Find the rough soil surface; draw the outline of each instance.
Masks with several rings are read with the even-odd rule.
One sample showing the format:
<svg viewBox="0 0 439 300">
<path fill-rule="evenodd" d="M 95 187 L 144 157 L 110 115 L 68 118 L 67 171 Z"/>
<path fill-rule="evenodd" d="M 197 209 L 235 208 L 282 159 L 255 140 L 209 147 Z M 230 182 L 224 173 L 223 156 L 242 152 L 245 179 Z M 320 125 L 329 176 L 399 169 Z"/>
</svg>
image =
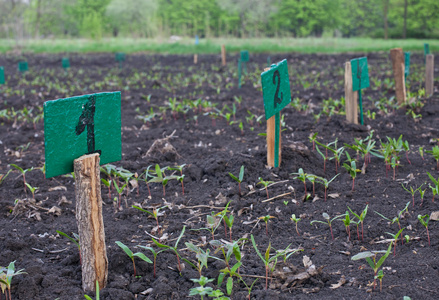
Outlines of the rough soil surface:
<svg viewBox="0 0 439 300">
<path fill-rule="evenodd" d="M 141 245 L 154 247 L 150 236 L 159 237 L 154 219 L 130 206 L 139 205 L 148 210 L 167 205 L 159 219 L 165 244 L 173 245 L 185 225 L 186 231 L 178 246 L 181 256 L 195 263 L 195 254 L 187 250 L 184 242 L 191 242 L 221 259 L 221 252 L 214 254 L 210 232 L 196 229 L 206 227 L 206 216 L 220 211 L 231 200 L 229 209 L 235 216 L 232 235 L 234 241 L 244 237 L 249 239 L 241 248 L 243 256 L 240 273 L 249 286 L 255 276 L 265 277 L 265 268 L 250 242 L 250 234 L 254 236 L 259 249 L 263 254 L 270 242 L 274 249 L 302 248 L 303 252 L 294 253 L 285 263 L 279 260 L 268 290 L 264 290 L 266 281 L 261 277 L 252 290 L 251 299 L 395 299 L 409 296 L 413 299 L 433 299 L 437 297 L 439 277 L 439 227 L 436 221 L 429 222 L 430 246 L 427 240 L 427 232 L 416 216 L 438 211 L 438 198 L 433 203 L 427 171 L 437 178 L 436 159 L 426 152 L 422 159 L 417 149 L 431 150 L 439 136 L 437 126 L 438 96 L 419 100 L 426 105 L 417 111 L 423 117 L 415 119 L 403 109 L 380 112 L 373 103 L 394 95 L 389 53 L 372 53 L 368 56 L 371 87 L 363 90 L 365 110 L 377 113 L 374 120 L 365 117 L 365 126 L 347 124 L 343 114 L 324 115 L 317 120 L 312 116 L 322 111 L 323 100 L 343 98 L 344 62 L 362 55 L 271 55 L 271 62 L 288 59 L 291 81 L 292 99 L 298 98 L 302 111 L 288 105 L 283 111 L 286 130 L 282 133 L 282 166 L 272 170 L 266 167 L 266 138 L 257 134 L 265 132 L 265 120 L 251 124 L 245 120 L 249 111 L 258 116 L 264 114 L 259 75 L 266 64 L 267 55 L 251 55 L 241 89 L 237 85 L 236 56 L 228 55 L 228 66 L 220 67 L 220 56 L 199 55 L 196 67 L 191 56 L 129 55 L 121 71 L 111 54 L 70 55 L 71 69 L 66 74 L 61 67 L 61 55 L 26 55 L 30 70 L 23 78 L 16 69 L 20 57 L 0 55 L 0 64 L 5 67 L 7 84 L 0 87 L 0 110 L 33 109 L 33 117 L 46 100 L 105 91 L 122 91 L 122 160 L 113 164 L 141 175 L 149 165 L 172 166 L 184 164 L 184 196 L 179 181 L 170 180 L 164 197 L 161 184 L 151 182 L 151 199 L 145 181 L 139 180 L 139 195 L 134 185 L 122 194 L 122 210 L 114 207 L 115 189 L 108 197 L 108 188 L 102 185 L 104 223 L 109 267 L 108 285 L 99 293 L 103 299 L 187 299 L 190 289 L 197 286 L 190 280 L 199 278 L 198 272 L 186 263 L 183 271 L 179 274 L 175 255 L 170 251 L 159 253 L 157 260 L 157 275 L 153 277 L 153 265 L 136 259 L 138 277 L 134 277 L 132 261 L 114 242 L 121 241 L 135 252 L 142 251 L 152 259 L 151 253 L 134 246 Z M 0 175 L 14 169 L 0 186 L 0 266 L 6 266 L 12 261 L 27 273 L 12 278 L 12 299 L 84 299 L 81 283 L 81 270 L 77 246 L 55 232 L 76 233 L 74 180 L 70 175 L 47 179 L 39 168 L 44 165 L 44 130 L 42 121 L 34 123 L 18 117 L 9 119 L 0 115 Z M 318 141 L 326 144 L 338 139 L 339 147 L 369 135 L 372 129 L 377 150 L 387 137 L 397 138 L 401 135 L 410 144 L 409 163 L 403 152 L 394 181 L 392 168 L 387 176 L 383 159 L 373 156 L 364 174 L 358 173 L 353 192 L 351 178 L 344 168 L 338 168 L 340 174 L 329 186 L 329 198 L 324 201 L 324 188 L 320 183 L 315 186 L 316 197 L 304 201 L 304 184 L 291 174 L 301 168 L 307 173 L 331 179 L 336 173 L 334 160 L 328 161 L 324 172 L 322 158 L 313 148 L 308 136 L 318 131 Z M 402 215 L 400 223 L 411 240 L 397 245 L 395 257 L 392 253 L 385 262 L 382 291 L 372 286 L 373 272 L 365 260 L 352 261 L 350 257 L 362 251 L 387 249 L 389 242 L 379 243 L 399 231 L 398 224 L 384 220 L 375 211 L 393 220 L 409 201 L 408 213 Z M 200 99 L 216 103 L 219 110 L 236 105 L 236 123 L 231 125 L 222 117 L 213 120 L 207 115 L 209 107 L 187 108 L 186 112 L 172 113 L 167 104 L 174 96 L 178 102 Z M 367 205 L 368 210 L 364 223 L 364 240 L 352 223 L 350 241 L 341 220 L 333 221 L 333 241 L 328 226 L 309 223 L 313 220 L 323 220 L 322 212 L 332 217 L 346 213 L 349 207 L 359 214 Z M 423 86 L 424 68 L 422 55 L 413 54 L 411 74 L 408 80 L 411 92 L 416 92 Z M 203 269 L 203 276 L 216 279 L 210 286 L 217 288 L 216 280 L 225 263 L 209 258 L 207 269 Z M 170 135 L 174 130 L 176 135 L 168 140 L 174 149 L 147 153 L 155 141 Z M 22 175 L 9 164 L 34 169 L 26 173 L 27 182 L 38 189 L 34 201 L 29 190 L 25 191 Z M 411 194 L 403 190 L 402 185 L 416 188 L 425 182 L 426 190 L 422 206 L 420 195 L 416 192 L 414 208 Z M 247 293 L 244 284 L 235 280 L 231 299 L 246 299 Z M 237 175 L 242 164 L 246 167 L 241 194 L 228 172 Z M 259 183 L 258 177 L 277 183 L 268 188 L 269 196 L 287 195 L 266 202 L 266 192 Z M 228 240 L 222 222 L 215 233 L 215 239 Z M 157 117 L 145 122 L 135 116 L 148 114 L 152 107 Z M 290 219 L 293 213 L 302 219 L 298 225 L 300 237 Z M 267 215 L 275 217 L 269 220 L 267 236 L 265 223 L 257 218 Z M 363 159 L 359 156 L 357 168 L 363 167 Z M 312 194 L 312 184 L 307 182 L 307 192 Z M 305 255 L 313 262 L 304 265 Z M 234 98 L 243 98 L 240 105 Z M 243 133 L 238 125 L 242 120 Z M 219 288 L 225 292 L 225 283 Z"/>
</svg>

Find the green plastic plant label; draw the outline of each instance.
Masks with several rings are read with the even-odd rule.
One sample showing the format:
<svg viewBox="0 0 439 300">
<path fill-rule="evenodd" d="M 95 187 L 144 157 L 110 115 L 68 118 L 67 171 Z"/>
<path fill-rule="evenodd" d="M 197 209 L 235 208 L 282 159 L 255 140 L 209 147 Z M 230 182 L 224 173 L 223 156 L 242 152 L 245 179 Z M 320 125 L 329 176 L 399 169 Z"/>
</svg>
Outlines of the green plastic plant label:
<svg viewBox="0 0 439 300">
<path fill-rule="evenodd" d="M 243 62 L 248 62 L 249 60 L 249 52 L 246 50 L 244 50 L 240 52 L 240 56 L 241 56 L 240 60 Z"/>
<path fill-rule="evenodd" d="M 64 57 L 63 59 L 62 57 L 62 66 L 65 70 L 66 69 L 70 68 L 70 65 L 69 58 Z"/>
<path fill-rule="evenodd" d="M 409 75 L 410 71 L 410 52 L 404 52 L 404 67 L 405 65 L 404 71 L 404 75 L 407 77 Z"/>
<path fill-rule="evenodd" d="M 0 84 L 5 84 L 4 68 L 2 67 L 0 67 Z"/>
<path fill-rule="evenodd" d="M 430 54 L 429 44 L 428 43 L 424 43 L 424 55 Z"/>
<path fill-rule="evenodd" d="M 120 62 L 125 61 L 125 53 L 119 52 L 120 53 L 116 53 L 115 56 L 116 61 Z"/>
<path fill-rule="evenodd" d="M 82 155 L 96 153 L 100 153 L 100 164 L 104 164 L 121 160 L 121 92 L 112 92 L 110 93 L 99 93 L 49 101 L 44 102 L 45 155 L 46 171 L 46 178 L 52 177 L 72 172 L 73 170 L 73 160 L 78 158 Z"/>
<path fill-rule="evenodd" d="M 18 63 L 18 68 L 20 72 L 23 72 L 28 71 L 28 63 L 26 61 L 22 61 Z"/>
<path fill-rule="evenodd" d="M 366 88 L 370 86 L 369 78 L 368 69 L 367 57 L 361 57 L 363 58 L 359 58 L 351 60 L 352 77 L 353 85 L 353 91 L 357 91 Z"/>
<path fill-rule="evenodd" d="M 261 78 L 263 97 L 265 111 L 265 115 L 266 121 L 277 113 L 278 113 L 286 106 L 291 102 L 291 95 L 289 78 L 287 62 L 284 58 L 280 63 L 271 65 L 271 69 L 262 73 Z"/>
</svg>

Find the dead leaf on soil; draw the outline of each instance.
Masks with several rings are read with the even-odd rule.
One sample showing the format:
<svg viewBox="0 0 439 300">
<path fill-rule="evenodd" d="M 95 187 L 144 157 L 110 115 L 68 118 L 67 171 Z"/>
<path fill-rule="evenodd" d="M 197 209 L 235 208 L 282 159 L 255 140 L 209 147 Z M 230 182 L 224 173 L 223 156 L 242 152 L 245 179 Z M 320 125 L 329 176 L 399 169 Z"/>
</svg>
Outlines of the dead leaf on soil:
<svg viewBox="0 0 439 300">
<path fill-rule="evenodd" d="M 137 188 L 138 186 L 138 181 L 134 179 L 130 180 L 129 182 L 132 187 L 133 188 Z"/>
<path fill-rule="evenodd" d="M 439 219 L 439 211 L 434 211 L 436 212 L 432 212 L 430 218 L 431 220 L 438 221 Z"/>
<path fill-rule="evenodd" d="M 312 265 L 312 262 L 309 257 L 305 255 L 304 257 L 303 255 L 303 261 L 304 267 L 308 268 L 309 267 Z"/>
<path fill-rule="evenodd" d="M 331 289 L 336 289 L 340 287 L 347 282 L 346 281 L 346 280 L 344 275 L 343 274 L 337 284 L 332 284 L 330 288 Z"/>
<path fill-rule="evenodd" d="M 341 196 L 337 193 L 330 193 L 332 194 L 328 194 L 328 198 L 329 197 L 334 199 L 339 197 Z"/>
<path fill-rule="evenodd" d="M 59 207 L 54 206 L 50 209 L 49 209 L 47 213 L 52 213 L 57 216 L 61 215 L 62 211 Z"/>
<path fill-rule="evenodd" d="M 67 191 L 67 188 L 64 186 L 57 186 L 55 187 L 49 188 L 48 192 L 49 190 L 49 192 L 54 191 Z"/>
<path fill-rule="evenodd" d="M 72 201 L 68 201 L 65 196 L 62 196 L 58 203 L 58 206 L 64 205 L 64 204 L 68 205 L 72 204 Z"/>
</svg>

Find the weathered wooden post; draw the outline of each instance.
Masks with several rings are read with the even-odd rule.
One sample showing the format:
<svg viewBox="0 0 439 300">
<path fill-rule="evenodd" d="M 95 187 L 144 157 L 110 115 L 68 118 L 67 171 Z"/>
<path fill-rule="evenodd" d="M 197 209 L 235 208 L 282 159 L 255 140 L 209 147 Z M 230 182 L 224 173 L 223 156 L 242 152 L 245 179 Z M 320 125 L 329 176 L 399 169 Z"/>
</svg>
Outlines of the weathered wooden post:
<svg viewBox="0 0 439 300">
<path fill-rule="evenodd" d="M 121 160 L 121 96 L 119 91 L 111 93 L 101 93 L 44 102 L 45 151 L 46 167 L 46 178 L 52 177 L 72 172 L 74 170 L 75 182 L 76 215 L 82 264 L 82 283 L 84 291 L 95 291 L 97 281 L 100 288 L 105 288 L 108 274 L 108 261 L 106 253 L 105 238 L 102 210 L 102 203 L 100 183 L 100 164 Z"/>
<path fill-rule="evenodd" d="M 226 54 L 225 45 L 222 45 L 221 48 L 221 54 L 222 62 L 222 66 L 226 66 Z"/>
<path fill-rule="evenodd" d="M 405 64 L 404 63 L 404 51 L 400 48 L 390 49 L 390 56 L 392 61 L 393 71 L 395 83 L 395 92 L 398 105 L 406 104 L 406 93 L 404 73 Z"/>
<path fill-rule="evenodd" d="M 433 95 L 434 91 L 434 55 L 432 54 L 427 54 L 426 57 L 426 66 L 425 85 L 426 93 L 427 97 L 429 97 Z"/>
<path fill-rule="evenodd" d="M 345 104 L 346 118 L 347 122 L 355 124 L 358 124 L 358 107 L 357 100 L 358 92 L 354 92 L 352 88 L 352 74 L 351 63 L 346 61 L 345 66 L 345 86 L 344 84 L 345 92 Z"/>
</svg>

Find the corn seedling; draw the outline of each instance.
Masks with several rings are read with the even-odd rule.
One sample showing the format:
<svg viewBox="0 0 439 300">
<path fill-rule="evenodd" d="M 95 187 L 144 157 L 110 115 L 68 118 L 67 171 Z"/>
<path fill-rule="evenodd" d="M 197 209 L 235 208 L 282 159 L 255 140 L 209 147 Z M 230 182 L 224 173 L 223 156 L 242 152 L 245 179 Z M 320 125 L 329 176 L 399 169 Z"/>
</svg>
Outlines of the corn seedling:
<svg viewBox="0 0 439 300">
<path fill-rule="evenodd" d="M 174 252 L 177 258 L 177 264 L 179 273 L 181 274 L 182 269 L 180 261 L 180 255 L 177 248 L 178 246 L 178 244 L 183 236 L 186 228 L 186 226 L 183 226 L 183 228 L 173 247 L 171 246 L 166 245 L 162 244 L 154 239 L 155 238 L 152 238 L 153 242 L 160 248 L 166 249 L 170 250 Z"/>
<path fill-rule="evenodd" d="M 123 249 L 123 250 L 129 257 L 132 260 L 134 272 L 134 277 L 136 277 L 136 269 L 134 257 L 138 257 L 148 263 L 152 263 L 152 261 L 142 253 L 140 252 L 134 253 L 125 245 L 121 242 L 119 241 L 114 242 L 121 248 Z"/>
<path fill-rule="evenodd" d="M 296 218 L 296 215 L 294 214 L 293 213 L 290 219 L 295 223 L 295 228 L 298 235 L 300 236 L 300 234 L 298 230 L 298 222 L 302 219 L 300 218 Z"/>
<path fill-rule="evenodd" d="M 158 219 L 159 215 L 159 211 L 167 207 L 168 206 L 163 206 L 159 208 L 153 208 L 153 211 L 151 212 L 140 207 L 133 205 L 132 207 L 148 214 L 152 216 L 156 221 L 157 227 L 157 231 L 158 231 L 160 235 L 162 235 L 162 231 L 160 227 Z M 161 241 L 160 238 L 159 241 Z"/>
<path fill-rule="evenodd" d="M 427 232 L 429 246 L 431 246 L 430 241 L 429 233 L 428 228 L 428 223 L 430 219 L 430 216 L 427 214 L 423 216 L 422 215 L 418 215 L 417 217 L 420 223 L 426 228 L 426 232 Z"/>
<path fill-rule="evenodd" d="M 322 214 L 323 218 L 327 221 L 314 220 L 309 223 L 312 225 L 315 223 L 319 223 L 326 224 L 329 226 L 332 238 L 333 241 L 334 239 L 332 227 L 332 222 L 337 219 L 342 217 L 345 215 L 340 215 L 335 217 L 331 219 L 327 213 L 324 213 Z"/>
<path fill-rule="evenodd" d="M 237 177 L 231 173 L 230 172 L 228 173 L 230 177 L 234 180 L 238 182 L 239 192 L 240 196 L 241 194 L 241 184 L 243 180 L 244 172 L 244 166 L 242 165 L 240 169 L 240 171 L 238 177 Z"/>
<path fill-rule="evenodd" d="M 266 191 L 267 197 L 267 199 L 269 199 L 268 186 L 269 185 L 275 182 L 273 181 L 265 181 L 260 177 L 257 179 L 260 181 L 256 184 L 258 185 L 262 184 L 264 187 Z"/>
<path fill-rule="evenodd" d="M 355 181 L 355 179 L 358 171 L 359 172 L 361 171 L 357 169 L 355 160 L 352 160 L 347 152 L 346 151 L 346 155 L 350 164 L 344 163 L 343 166 L 347 171 L 350 175 L 352 179 L 352 191 L 354 191 Z"/>
<path fill-rule="evenodd" d="M 413 208 L 415 204 L 414 203 L 414 196 L 416 192 L 416 191 L 420 191 L 420 190 L 424 184 L 423 184 L 419 187 L 417 189 L 413 189 L 413 187 L 410 187 L 410 190 L 405 187 L 403 183 L 402 185 L 403 189 L 409 193 L 410 193 L 412 197 L 413 206 Z"/>
<path fill-rule="evenodd" d="M 151 247 L 144 246 L 140 245 L 137 245 L 137 247 L 143 248 L 143 249 L 151 251 L 153 255 L 153 273 L 154 279 L 156 276 L 156 261 L 158 254 L 166 250 L 167 249 L 159 250 L 161 251 L 156 251 Z"/>
<path fill-rule="evenodd" d="M 127 187 L 127 183 L 126 183 L 120 187 L 119 186 L 116 182 L 116 180 L 113 180 L 113 184 L 118 194 L 117 203 L 119 210 L 121 206 L 121 196 L 125 188 Z"/>
<path fill-rule="evenodd" d="M 394 240 L 393 242 L 394 246 L 394 256 L 396 256 L 396 248 L 399 235 L 400 235 L 405 228 L 405 227 L 401 229 L 397 232 L 399 233 L 394 234 L 387 232 L 386 233 L 391 236 Z M 404 240 L 403 237 L 402 240 Z"/>
<path fill-rule="evenodd" d="M 22 274 L 26 274 L 23 269 L 16 271 L 15 270 L 15 261 L 14 261 L 9 264 L 7 268 L 1 267 L 0 265 L 0 288 L 5 295 L 6 295 L 6 289 L 8 292 L 9 296 L 9 300 L 12 300 L 11 293 L 11 288 L 12 278 L 15 276 Z"/>
<path fill-rule="evenodd" d="M 71 237 L 65 233 L 61 231 L 57 230 L 56 231 L 57 233 L 67 238 L 77 246 L 79 254 L 81 266 L 82 264 L 82 259 L 81 255 L 79 239 L 79 235 L 75 233 L 72 233 L 73 237 Z"/>
<path fill-rule="evenodd" d="M 428 175 L 432 182 L 433 182 L 434 186 L 430 184 L 429 185 L 429 186 L 432 191 L 433 195 L 432 199 L 432 202 L 434 202 L 434 199 L 435 195 L 439 194 L 439 177 L 437 181 L 428 171 L 427 173 Z"/>
<path fill-rule="evenodd" d="M 437 145 L 433 147 L 431 151 L 424 151 L 431 154 L 432 154 L 432 155 L 435 159 L 437 163 L 437 171 L 439 171 L 439 148 Z"/>
<path fill-rule="evenodd" d="M 15 164 L 10 164 L 10 166 L 14 167 L 16 169 L 22 174 L 23 178 L 24 190 L 27 195 L 26 188 L 26 180 L 25 175 L 28 171 L 32 171 L 33 169 L 33 167 L 32 167 L 28 169 L 24 169 Z"/>
<path fill-rule="evenodd" d="M 320 183 L 324 185 L 325 189 L 325 194 L 324 192 L 325 198 L 325 203 L 327 199 L 327 188 L 328 190 L 330 183 L 340 174 L 338 174 L 335 176 L 330 180 L 329 181 L 325 178 L 321 177 L 317 177 L 317 179 Z"/>
<path fill-rule="evenodd" d="M 390 253 L 392 245 L 392 243 L 390 243 L 388 248 L 387 251 L 383 250 L 377 251 L 367 251 L 359 253 L 352 257 L 351 260 L 355 260 L 366 259 L 366 260 L 374 272 L 374 290 L 376 286 L 376 282 L 378 271 Z M 378 253 L 379 254 L 385 254 L 377 261 L 379 262 L 376 261 Z"/>
<path fill-rule="evenodd" d="M 292 179 L 298 179 L 303 182 L 304 186 L 304 190 L 305 194 L 307 193 L 306 184 L 306 178 L 307 174 L 305 173 L 304 172 L 302 168 L 299 168 L 298 172 L 297 173 L 293 173 L 290 175 L 298 175 Z"/>
<path fill-rule="evenodd" d="M 183 164 L 175 167 L 168 167 L 169 170 L 176 170 L 180 172 L 180 176 L 176 176 L 176 179 L 181 182 L 182 190 L 182 195 L 184 195 L 184 183 L 183 183 L 185 175 L 183 173 L 183 169 L 186 165 L 187 164 Z"/>
<path fill-rule="evenodd" d="M 266 228 L 266 234 L 268 237 L 268 223 L 270 219 L 275 218 L 274 216 L 266 215 L 267 216 L 263 216 L 258 218 L 259 220 L 263 220 L 265 222 Z"/>
<path fill-rule="evenodd" d="M 152 178 L 149 182 L 152 182 L 161 183 L 163 187 L 163 196 L 167 195 L 166 194 L 165 188 L 170 179 L 176 179 L 176 176 L 166 176 L 164 172 L 164 170 L 168 168 L 164 168 L 162 170 L 158 164 L 157 163 L 155 166 L 155 172 L 156 176 Z"/>
<path fill-rule="evenodd" d="M 352 209 L 348 206 L 349 211 L 357 218 L 359 223 L 357 223 L 357 235 L 358 239 L 360 239 L 360 235 L 358 231 L 358 226 L 360 222 L 361 224 L 361 238 L 362 242 L 364 240 L 364 236 L 363 233 L 364 233 L 363 229 L 364 219 L 365 219 L 367 214 L 367 210 L 369 206 L 369 204 L 368 204 L 361 213 L 360 215 L 352 211 Z"/>
<path fill-rule="evenodd" d="M 345 226 L 346 232 L 348 235 L 348 239 L 350 242 L 350 224 L 352 223 L 352 219 L 351 221 L 349 213 L 347 210 L 344 216 L 344 219 L 341 220 L 341 222 L 342 220 Z"/>
</svg>

